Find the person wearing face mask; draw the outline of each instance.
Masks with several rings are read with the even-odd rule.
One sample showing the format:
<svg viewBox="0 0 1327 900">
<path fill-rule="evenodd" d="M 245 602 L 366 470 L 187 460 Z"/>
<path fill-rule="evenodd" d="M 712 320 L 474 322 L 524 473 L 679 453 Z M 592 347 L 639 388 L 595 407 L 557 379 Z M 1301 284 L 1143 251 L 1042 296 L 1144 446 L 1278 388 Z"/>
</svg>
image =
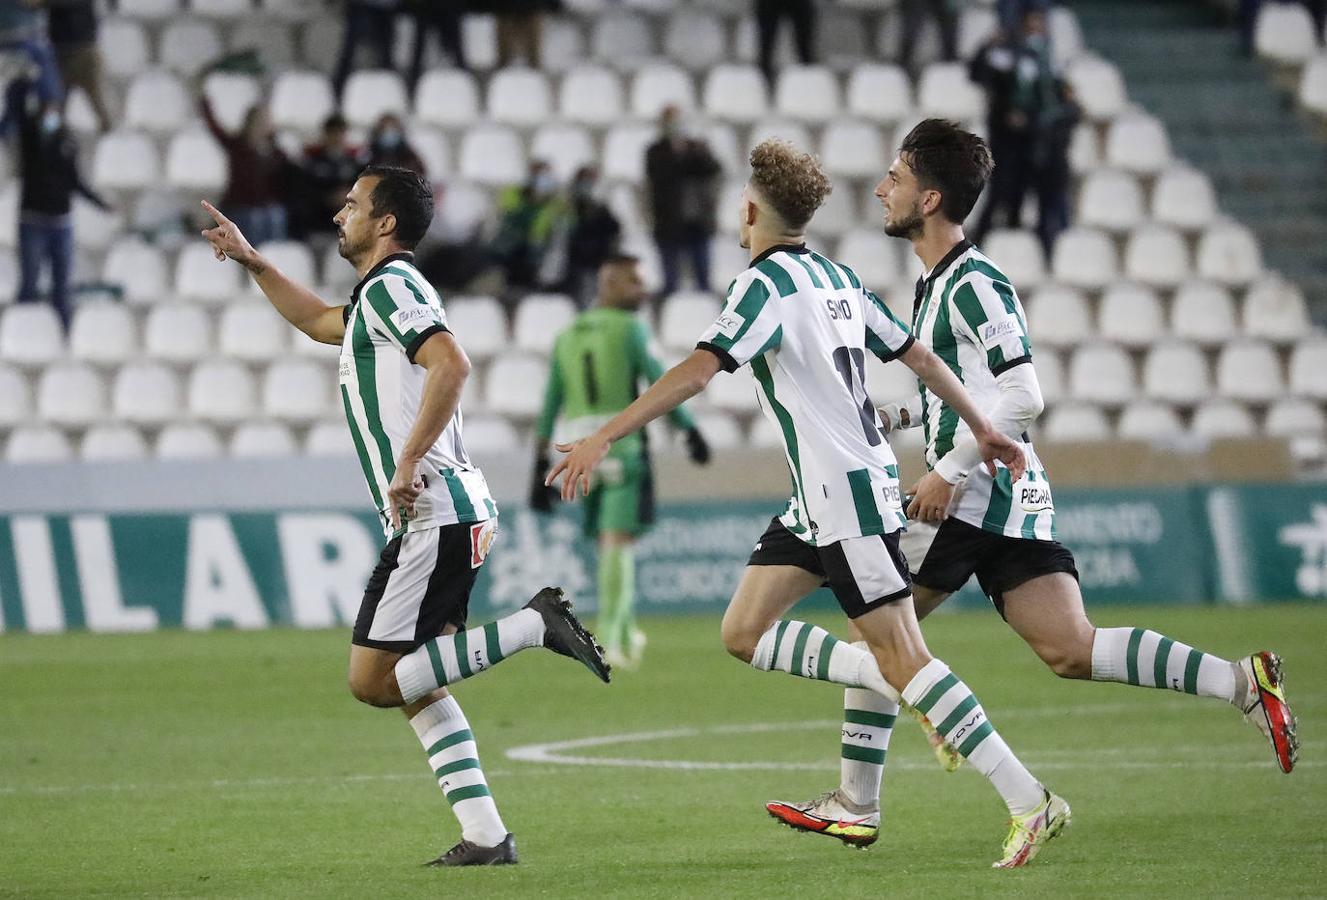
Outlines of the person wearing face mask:
<svg viewBox="0 0 1327 900">
<path fill-rule="evenodd" d="M 369 144 L 369 161 L 371 165 L 384 165 L 405 168 L 427 177 L 426 168 L 422 160 L 406 139 L 403 124 L 398 116 L 388 113 L 381 116 L 370 135 Z"/>
<path fill-rule="evenodd" d="M 566 241 L 566 272 L 561 289 L 574 298 L 578 305 L 584 305 L 589 300 L 600 266 L 617 252 L 622 228 L 617 217 L 596 195 L 599 171 L 592 166 L 584 166 L 576 174 L 571 185 L 568 214 L 569 226 Z"/>
<path fill-rule="evenodd" d="M 548 163 L 535 159 L 531 163 L 525 183 L 507 188 L 500 193 L 497 202 L 499 217 L 495 234 L 489 245 L 490 258 L 502 269 L 508 289 L 530 289 L 539 285 L 539 274 L 554 237 L 566 213 L 566 202 L 559 194 L 556 180 Z"/>
<path fill-rule="evenodd" d="M 286 179 L 293 167 L 276 141 L 276 134 L 267 106 L 258 102 L 247 111 L 240 129 L 228 132 L 216 117 L 205 94 L 199 103 L 206 124 L 227 155 L 229 176 L 222 202 L 232 218 L 255 245 L 274 240 L 285 240 L 288 228 L 288 214 L 284 204 Z"/>
<path fill-rule="evenodd" d="M 20 279 L 17 302 L 35 302 L 41 299 L 39 286 L 43 268 L 49 266 L 51 283 L 50 301 L 67 329 L 70 321 L 70 277 L 73 255 L 72 195 L 79 193 L 103 210 L 111 208 L 82 178 L 77 165 L 77 147 L 56 104 L 43 102 L 36 83 L 19 79 L 10 85 L 4 116 L 0 123 L 0 135 L 17 129 L 21 191 L 18 232 Z"/>
<path fill-rule="evenodd" d="M 645 167 L 653 220 L 653 229 L 663 271 L 662 295 L 666 296 L 674 292 L 680 284 L 682 258 L 688 258 L 697 290 L 709 290 L 710 241 L 715 231 L 716 182 L 722 168 L 703 139 L 687 135 L 682 128 L 680 110 L 674 106 L 667 106 L 662 112 L 660 121 L 661 135 L 646 151 Z"/>
</svg>

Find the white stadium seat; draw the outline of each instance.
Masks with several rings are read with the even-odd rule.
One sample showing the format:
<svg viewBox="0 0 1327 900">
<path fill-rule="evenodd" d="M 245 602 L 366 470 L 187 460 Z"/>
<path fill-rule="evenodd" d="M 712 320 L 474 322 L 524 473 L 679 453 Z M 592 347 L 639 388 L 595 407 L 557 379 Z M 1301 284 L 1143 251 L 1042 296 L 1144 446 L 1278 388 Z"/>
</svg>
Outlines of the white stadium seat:
<svg viewBox="0 0 1327 900">
<path fill-rule="evenodd" d="M 224 302 L 232 299 L 240 294 L 242 270 L 230 262 L 219 262 L 214 256 L 210 245 L 200 241 L 192 241 L 183 247 L 176 261 L 175 276 L 176 291 L 183 298 L 206 302 Z"/>
<path fill-rule="evenodd" d="M 305 440 L 304 453 L 313 456 L 333 456 L 352 457 L 357 453 L 346 422 L 342 419 L 319 422 L 309 430 Z"/>
<path fill-rule="evenodd" d="M 983 115 L 986 106 L 984 93 L 968 78 L 967 68 L 964 64 L 940 62 L 927 65 L 920 76 L 917 93 L 919 111 L 926 116 L 963 121 L 974 119 Z"/>
<path fill-rule="evenodd" d="M 336 372 L 331 367 L 308 360 L 294 359 L 275 362 L 264 374 L 261 389 L 261 405 L 264 415 L 271 419 L 299 424 L 308 424 L 332 414 L 340 404 L 333 405 L 331 378 Z"/>
<path fill-rule="evenodd" d="M 420 157 L 426 174 L 430 182 L 441 181 L 453 169 L 450 143 L 439 129 L 424 126 L 410 128 L 407 133 L 408 142 Z"/>
<path fill-rule="evenodd" d="M 585 37 L 580 22 L 563 16 L 545 17 L 543 24 L 541 56 L 541 67 L 544 71 L 552 73 L 563 73 L 583 63 L 587 57 Z"/>
<path fill-rule="evenodd" d="M 994 37 L 999 27 L 997 12 L 989 6 L 969 5 L 962 8 L 958 20 L 957 35 L 958 55 L 960 59 L 972 59 L 985 43 Z"/>
<path fill-rule="evenodd" d="M 774 100 L 775 110 L 780 115 L 801 121 L 823 123 L 839 117 L 842 100 L 838 80 L 828 68 L 821 66 L 791 66 L 781 70 L 777 78 Z"/>
<path fill-rule="evenodd" d="M 727 57 L 728 44 L 725 24 L 717 17 L 703 13 L 693 7 L 684 9 L 669 17 L 664 33 L 663 49 L 665 58 L 674 60 L 691 70 L 703 71 L 723 61 Z"/>
<path fill-rule="evenodd" d="M 595 60 L 624 69 L 631 70 L 653 59 L 656 55 L 651 25 L 644 17 L 628 13 L 608 12 L 594 18 L 591 33 L 591 55 Z"/>
<path fill-rule="evenodd" d="M 816 213 L 812 225 L 817 234 L 837 237 L 862 222 L 853 191 L 843 189 L 831 191 Z"/>
<path fill-rule="evenodd" d="M 822 139 L 820 153 L 826 170 L 829 174 L 853 178 L 879 179 L 884 177 L 887 166 L 879 129 L 870 123 L 848 120 L 841 120 L 829 124 L 825 129 Z"/>
<path fill-rule="evenodd" d="M 222 53 L 222 41 L 215 25 L 205 21 L 183 18 L 172 22 L 161 32 L 158 55 L 159 61 L 165 68 L 187 77 L 195 76 Z"/>
<path fill-rule="evenodd" d="M 127 362 L 138 353 L 137 323 L 130 309 L 118 303 L 102 301 L 82 303 L 75 310 L 69 336 L 70 352 L 73 359 L 103 365 Z"/>
<path fill-rule="evenodd" d="M 666 106 L 675 106 L 683 111 L 690 112 L 696 108 L 696 96 L 695 85 L 691 75 L 672 64 L 652 64 L 637 71 L 632 78 L 630 103 L 632 114 L 638 118 L 654 120 Z"/>
<path fill-rule="evenodd" d="M 1102 338 L 1130 348 L 1146 347 L 1160 339 L 1165 331 L 1162 305 L 1155 292 L 1144 286 L 1126 282 L 1107 287 L 1100 300 L 1098 312 L 1099 332 Z"/>
<path fill-rule="evenodd" d="M 803 150 L 808 150 L 812 146 L 809 128 L 802 123 L 788 119 L 770 118 L 753 125 L 748 134 L 747 153 L 761 142 L 772 138 L 788 142 Z"/>
<path fill-rule="evenodd" d="M 1096 128 L 1091 123 L 1083 122 L 1073 129 L 1068 154 L 1071 170 L 1075 173 L 1082 174 L 1097 169 L 1101 164 L 1101 154 Z"/>
<path fill-rule="evenodd" d="M 891 124 L 908 120 L 913 113 L 912 85 L 905 72 L 894 64 L 862 63 L 854 66 L 848 78 L 846 96 L 846 106 L 849 114 L 875 122 Z"/>
<path fill-rule="evenodd" d="M 1197 436 L 1209 439 L 1237 439 L 1253 437 L 1257 434 L 1257 427 L 1251 412 L 1242 404 L 1228 400 L 1214 400 L 1202 404 L 1195 409 L 1190 426 L 1192 433 Z"/>
<path fill-rule="evenodd" d="M 1111 435 L 1110 425 L 1104 413 L 1100 408 L 1087 404 L 1075 403 L 1055 406 L 1044 419 L 1040 429 L 1050 442 L 1091 442 L 1109 439 Z"/>
<path fill-rule="evenodd" d="M 220 317 L 218 332 L 219 351 L 222 355 L 246 361 L 263 362 L 284 357 L 290 350 L 291 327 L 267 301 L 248 300 L 224 307 Z"/>
<path fill-rule="evenodd" d="M 704 436 L 711 449 L 717 451 L 734 450 L 744 445 L 745 440 L 739 425 L 732 416 L 724 413 L 700 413 L 695 418 L 697 427 Z"/>
<path fill-rule="evenodd" d="M 107 134 L 98 139 L 93 159 L 92 180 L 96 186 L 107 190 L 130 191 L 155 186 L 161 177 L 161 164 L 155 143 L 146 134 L 129 131 L 120 131 Z"/>
<path fill-rule="evenodd" d="M 261 98 L 261 87 L 256 77 L 237 73 L 213 72 L 206 77 L 203 87 L 204 93 L 208 99 L 215 117 L 224 128 L 233 131 L 239 130 L 247 113 Z"/>
<path fill-rule="evenodd" d="M 191 305 L 163 305 L 151 307 L 146 320 L 144 344 L 148 357 L 176 363 L 192 363 L 211 354 L 213 350 L 211 318 L 204 309 Z"/>
<path fill-rule="evenodd" d="M 105 462 L 116 461 L 134 461 L 146 459 L 148 455 L 148 446 L 142 434 L 138 429 L 123 424 L 111 424 L 91 427 L 85 434 L 80 446 L 80 458 L 85 461 Z"/>
<path fill-rule="evenodd" d="M 121 17 L 106 18 L 100 25 L 99 45 L 106 74 L 116 78 L 125 79 L 147 68 L 150 63 L 151 51 L 146 30 L 140 22 Z"/>
<path fill-rule="evenodd" d="M 1066 347 L 1075 346 L 1088 340 L 1092 333 L 1092 316 L 1086 299 L 1079 290 L 1063 285 L 1049 284 L 1043 286 L 1033 294 L 1027 306 L 1028 328 L 1035 343 L 1056 347 Z"/>
<path fill-rule="evenodd" d="M 351 124 L 358 127 L 371 127 L 385 114 L 404 116 L 408 113 L 408 101 L 405 85 L 400 75 L 394 71 L 380 70 L 366 70 L 352 73 L 346 83 L 342 104 L 344 114 Z"/>
<path fill-rule="evenodd" d="M 461 141 L 459 171 L 463 177 L 478 184 L 491 187 L 505 186 L 521 182 L 526 177 L 526 164 L 524 151 L 519 135 L 509 127 L 497 125 L 480 125 L 466 131 Z"/>
<path fill-rule="evenodd" d="M 189 5 L 191 12 L 219 19 L 238 19 L 251 16 L 255 13 L 253 0 L 189 0 Z"/>
<path fill-rule="evenodd" d="M 664 299 L 659 314 L 659 340 L 667 349 L 687 353 L 694 347 L 700 336 L 717 318 L 722 308 L 719 299 L 707 293 L 676 293 Z"/>
<path fill-rule="evenodd" d="M 260 247 L 261 252 L 271 265 L 278 269 L 290 279 L 304 285 L 311 285 L 317 282 L 315 261 L 312 252 L 307 245 L 298 241 L 287 240 L 283 241 L 269 241 Z M 261 291 L 252 279 L 246 279 L 251 293 L 255 296 L 263 296 Z"/>
<path fill-rule="evenodd" d="M 1327 115 L 1327 54 L 1320 53 L 1305 66 L 1301 74 L 1298 94 L 1299 102 L 1308 109 L 1320 115 Z"/>
<path fill-rule="evenodd" d="M 215 431 L 206 425 L 174 423 L 165 427 L 158 437 L 155 448 L 155 454 L 158 459 L 181 460 L 214 459 L 223 456 L 223 448 L 220 440 Z"/>
<path fill-rule="evenodd" d="M 154 21 L 170 19 L 180 12 L 181 6 L 180 0 L 120 0 L 116 8 L 120 15 L 129 18 Z"/>
<path fill-rule="evenodd" d="M 257 16 L 233 22 L 229 43 L 232 50 L 244 49 L 253 52 L 262 62 L 267 71 L 279 71 L 292 69 L 296 66 L 297 56 L 292 29 L 284 23 Z M 306 34 L 305 45 L 310 45 Z M 318 64 L 315 57 L 314 65 Z"/>
<path fill-rule="evenodd" d="M 1098 170 L 1087 175 L 1080 187 L 1078 202 L 1078 222 L 1082 225 L 1101 228 L 1116 232 L 1125 231 L 1139 224 L 1144 219 L 1143 195 L 1136 178 L 1125 172 L 1110 170 Z"/>
<path fill-rule="evenodd" d="M 1098 122 L 1110 120 L 1123 113 L 1127 105 L 1127 95 L 1123 79 L 1117 67 L 1104 59 L 1084 55 L 1075 61 L 1067 68 L 1066 77 L 1075 90 L 1076 97 L 1088 118 Z"/>
<path fill-rule="evenodd" d="M 1327 430 L 1327 418 L 1320 404 L 1305 399 L 1284 399 L 1276 402 L 1269 408 L 1264 425 L 1264 432 L 1270 436 L 1276 437 L 1295 438 L 1307 436 L 1322 436 Z"/>
<path fill-rule="evenodd" d="M 1312 18 L 1303 4 L 1291 2 L 1269 2 L 1259 4 L 1259 12 L 1254 31 L 1254 48 L 1258 55 L 1277 63 L 1289 65 L 1298 65 L 1310 59 L 1317 50 L 1318 40 Z"/>
<path fill-rule="evenodd" d="M 223 424 L 234 424 L 253 417 L 256 411 L 254 380 L 247 368 L 236 362 L 221 360 L 203 362 L 192 371 L 188 385 L 188 407 L 191 416 L 204 421 Z"/>
<path fill-rule="evenodd" d="M 116 374 L 112 389 L 112 406 L 115 419 L 139 425 L 161 425 L 178 418 L 182 412 L 180 381 L 171 369 L 158 363 L 131 363 L 121 368 Z"/>
<path fill-rule="evenodd" d="M 416 87 L 415 98 L 415 114 L 420 122 L 452 129 L 464 128 L 478 121 L 480 117 L 479 92 L 474 75 L 466 71 L 445 69 L 428 71 L 422 75 Z"/>
<path fill-rule="evenodd" d="M 492 454 L 509 453 L 524 449 L 517 429 L 505 419 L 491 416 L 467 416 L 464 421 L 463 440 L 466 451 L 473 458 L 477 456 L 482 458 Z"/>
<path fill-rule="evenodd" d="M 28 426 L 15 429 L 11 434 L 5 448 L 5 458 L 7 462 L 14 464 L 64 463 L 73 460 L 73 449 L 66 435 L 60 430 L 44 426 Z"/>
<path fill-rule="evenodd" d="M 190 131 L 173 134 L 169 144 L 166 157 L 166 181 L 170 186 L 192 192 L 217 192 L 224 188 L 228 179 L 228 161 L 224 151 L 210 134 L 202 131 Z"/>
<path fill-rule="evenodd" d="M 726 373 L 711 380 L 704 396 L 715 409 L 737 414 L 754 414 L 758 409 L 755 384 L 748 367 L 743 367 L 732 373 Z"/>
<path fill-rule="evenodd" d="M 1179 232 L 1166 226 L 1147 224 L 1133 230 L 1128 239 L 1125 252 L 1125 273 L 1128 278 L 1156 287 L 1173 288 L 1186 281 L 1190 275 L 1189 252 L 1187 243 Z"/>
<path fill-rule="evenodd" d="M 141 73 L 134 78 L 129 87 L 125 103 L 124 122 L 129 128 L 145 130 L 156 133 L 171 133 L 182 127 L 193 115 L 193 104 L 179 79 L 171 73 L 159 70 Z"/>
<path fill-rule="evenodd" d="M 1250 288 L 1244 298 L 1242 319 L 1244 330 L 1249 336 L 1283 343 L 1294 341 L 1310 331 L 1311 326 L 1305 301 L 1302 293 L 1296 285 L 1277 275 L 1258 280 Z"/>
<path fill-rule="evenodd" d="M 1219 285 L 1201 281 L 1191 281 L 1184 284 L 1177 290 L 1172 302 L 1171 315 L 1171 326 L 1176 336 L 1205 345 L 1222 344 L 1234 338 L 1237 332 L 1234 303 L 1228 291 Z"/>
<path fill-rule="evenodd" d="M 1117 434 L 1120 439 L 1150 442 L 1154 441 L 1172 439 L 1183 434 L 1185 429 L 1181 420 L 1174 408 L 1166 404 L 1150 402 L 1128 404 L 1122 410 L 1117 426 Z"/>
<path fill-rule="evenodd" d="M 486 98 L 486 109 L 489 119 L 496 122 L 526 127 L 532 127 L 551 118 L 553 107 L 552 95 L 547 76 L 536 70 L 520 68 L 511 68 L 498 71 L 489 83 Z"/>
<path fill-rule="evenodd" d="M 1034 350 L 1033 364 L 1044 402 L 1048 406 L 1059 402 L 1067 397 L 1066 375 L 1060 353 L 1037 346 Z"/>
<path fill-rule="evenodd" d="M 899 280 L 900 274 L 898 242 L 888 237 L 879 228 L 855 228 L 845 232 L 838 245 L 836 259 L 848 266 L 857 274 L 864 287 L 879 294 Z"/>
<path fill-rule="evenodd" d="M 563 119 L 574 122 L 604 126 L 610 125 L 622 117 L 623 111 L 622 87 L 618 75 L 608 68 L 600 66 L 580 66 L 571 70 L 563 77 L 559 90 L 558 108 Z"/>
<path fill-rule="evenodd" d="M 297 445 L 289 428 L 277 422 L 247 422 L 240 425 L 232 435 L 229 444 L 229 456 L 236 458 L 268 458 L 293 456 L 297 451 Z"/>
<path fill-rule="evenodd" d="M 543 389 L 548 377 L 548 364 L 542 357 L 523 354 L 508 354 L 496 358 L 489 364 L 484 381 L 483 402 L 481 406 L 491 412 L 516 419 L 529 420 L 534 418 L 542 407 Z"/>
<path fill-rule="evenodd" d="M 62 358 L 66 349 L 62 325 L 54 309 L 43 303 L 25 303 L 12 306 L 5 310 L 0 321 L 0 360 L 24 367 L 42 367 Z"/>
<path fill-rule="evenodd" d="M 1296 345 L 1291 354 L 1289 366 L 1290 380 L 1290 390 L 1292 394 L 1327 402 L 1327 340 L 1319 336 L 1311 338 Z"/>
<path fill-rule="evenodd" d="M 1193 344 L 1168 342 L 1154 347 L 1148 352 L 1143 365 L 1143 392 L 1147 397 L 1178 404 L 1191 405 L 1209 396 L 1211 389 L 1208 364 L 1202 352 Z"/>
<path fill-rule="evenodd" d="M 456 297 L 443 303 L 448 327 L 473 359 L 486 359 L 500 352 L 510 345 L 506 314 L 497 300 L 486 296 Z"/>
<path fill-rule="evenodd" d="M 1055 280 L 1067 285 L 1087 289 L 1100 289 L 1116 278 L 1118 267 L 1115 246 L 1107 235 L 1099 231 L 1076 226 L 1068 229 L 1059 236 L 1054 247 L 1052 258 L 1052 270 Z"/>
<path fill-rule="evenodd" d="M 1187 166 L 1178 166 L 1166 170 L 1158 176 L 1153 188 L 1151 202 L 1152 217 L 1158 222 L 1188 231 L 1196 231 L 1206 227 L 1216 218 L 1218 210 L 1215 193 L 1210 179 L 1199 171 Z"/>
<path fill-rule="evenodd" d="M 489 191 L 478 185 L 460 180 L 447 181 L 441 204 L 435 211 L 435 228 L 441 234 L 456 242 L 468 241 L 492 218 L 493 198 Z M 354 283 L 354 270 L 345 266 L 344 261 L 337 257 L 335 266 L 323 265 L 327 278 L 345 278 L 344 286 L 348 290 Z"/>
<path fill-rule="evenodd" d="M 1105 150 L 1105 163 L 1111 167 L 1138 174 L 1152 174 L 1160 171 L 1171 163 L 1171 154 L 1169 142 L 1164 126 L 1158 119 L 1145 113 L 1133 112 L 1118 117 L 1111 123 L 1107 132 Z"/>
<path fill-rule="evenodd" d="M 1229 222 L 1212 226 L 1203 233 L 1198 245 L 1196 267 L 1199 276 L 1232 286 L 1242 286 L 1254 280 L 1262 271 L 1261 253 L 1255 238 L 1246 227 Z"/>
<path fill-rule="evenodd" d="M 1021 230 L 997 229 L 990 232 L 983 241 L 982 252 L 990 258 L 1010 280 L 1017 292 L 1027 293 L 1041 285 L 1046 279 L 1045 257 L 1041 243 L 1031 231 Z"/>
<path fill-rule="evenodd" d="M 644 177 L 644 157 L 647 149 L 659 136 L 657 128 L 653 125 L 625 123 L 613 126 L 606 134 L 601 159 L 603 178 L 608 181 L 623 181 L 633 184 L 640 184 Z"/>
<path fill-rule="evenodd" d="M 1216 384 L 1218 393 L 1223 396 L 1249 402 L 1270 402 L 1280 397 L 1284 391 L 1281 363 L 1274 349 L 1267 343 L 1255 341 L 1244 341 L 1228 344 L 1221 349 L 1216 363 Z"/>
<path fill-rule="evenodd" d="M 282 71 L 277 75 L 273 84 L 270 105 L 273 122 L 279 128 L 286 128 L 305 133 L 315 133 L 335 107 L 330 84 L 326 76 L 319 72 L 305 71 Z"/>
<path fill-rule="evenodd" d="M 705 81 L 703 91 L 703 107 L 708 114 L 722 120 L 748 124 L 758 121 L 767 115 L 769 106 L 767 86 L 764 78 L 758 69 L 752 66 L 722 64 L 712 68 Z"/>
<path fill-rule="evenodd" d="M 1072 397 L 1109 406 L 1123 405 L 1133 399 L 1137 393 L 1133 364 L 1125 351 L 1118 346 L 1103 344 L 1089 344 L 1078 348 L 1073 353 L 1069 367 L 1069 388 Z"/>
<path fill-rule="evenodd" d="M 23 423 L 29 420 L 32 414 L 32 402 L 31 391 L 26 377 L 16 368 L 6 365 L 0 365 L 0 428 L 9 428 Z"/>
<path fill-rule="evenodd" d="M 551 352 L 558 334 L 571 323 L 576 314 L 575 304 L 569 297 L 558 294 L 532 294 L 525 297 L 517 308 L 514 320 L 513 331 L 514 344 L 518 349 L 533 351 L 545 355 Z"/>
<path fill-rule="evenodd" d="M 536 132 L 532 140 L 530 152 L 531 158 L 548 162 L 558 182 L 569 182 L 579 168 L 594 163 L 598 157 L 589 132 L 581 125 L 552 123 L 542 126 Z"/>
<path fill-rule="evenodd" d="M 107 410 L 106 386 L 97 371 L 89 366 L 76 363 L 58 363 L 49 367 L 41 374 L 36 391 L 38 417 L 45 422 L 62 426 L 84 427 L 105 418 Z"/>
</svg>

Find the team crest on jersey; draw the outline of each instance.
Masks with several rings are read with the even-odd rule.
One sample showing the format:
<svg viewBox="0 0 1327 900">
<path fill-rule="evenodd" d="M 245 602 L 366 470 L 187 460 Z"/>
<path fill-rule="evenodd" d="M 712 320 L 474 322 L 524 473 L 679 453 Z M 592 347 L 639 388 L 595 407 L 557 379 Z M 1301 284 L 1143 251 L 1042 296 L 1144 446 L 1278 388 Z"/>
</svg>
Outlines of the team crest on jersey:
<svg viewBox="0 0 1327 900">
<path fill-rule="evenodd" d="M 716 321 L 719 333 L 732 339 L 745 323 L 745 318 L 734 312 L 724 312 Z"/>
<path fill-rule="evenodd" d="M 432 321 L 435 315 L 430 307 L 423 305 L 415 305 L 410 307 L 399 309 L 391 315 L 391 319 L 398 329 L 403 331 L 412 329 L 412 323 L 423 321 Z"/>
<path fill-rule="evenodd" d="M 471 569 L 477 568 L 482 565 L 488 555 L 497 534 L 497 519 L 490 519 L 483 522 L 473 524 L 470 528 L 471 556 Z"/>
</svg>

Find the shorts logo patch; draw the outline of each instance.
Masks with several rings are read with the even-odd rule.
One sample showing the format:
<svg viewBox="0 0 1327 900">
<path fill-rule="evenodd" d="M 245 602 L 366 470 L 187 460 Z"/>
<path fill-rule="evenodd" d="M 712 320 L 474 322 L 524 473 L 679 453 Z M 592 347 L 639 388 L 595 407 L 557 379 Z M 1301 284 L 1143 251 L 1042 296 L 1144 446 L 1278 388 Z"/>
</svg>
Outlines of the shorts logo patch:
<svg viewBox="0 0 1327 900">
<path fill-rule="evenodd" d="M 1011 315 L 1007 315 L 1001 319 L 985 323 L 982 327 L 981 338 L 984 345 L 988 345 L 997 342 L 1004 337 L 1017 336 L 1021 333 L 1017 318 Z"/>
<path fill-rule="evenodd" d="M 414 330 L 414 323 L 426 321 L 431 322 L 436 321 L 436 315 L 431 307 L 417 304 L 416 305 L 399 309 L 391 315 L 391 319 L 399 331 Z"/>
<path fill-rule="evenodd" d="M 734 338 L 746 321 L 744 317 L 734 312 L 725 312 L 716 320 L 715 324 L 719 333 L 729 338 Z"/>
<path fill-rule="evenodd" d="M 497 524 L 496 519 L 490 519 L 483 522 L 472 524 L 470 529 L 471 558 L 470 563 L 472 569 L 478 568 L 482 565 L 490 551 L 497 534 Z"/>
</svg>

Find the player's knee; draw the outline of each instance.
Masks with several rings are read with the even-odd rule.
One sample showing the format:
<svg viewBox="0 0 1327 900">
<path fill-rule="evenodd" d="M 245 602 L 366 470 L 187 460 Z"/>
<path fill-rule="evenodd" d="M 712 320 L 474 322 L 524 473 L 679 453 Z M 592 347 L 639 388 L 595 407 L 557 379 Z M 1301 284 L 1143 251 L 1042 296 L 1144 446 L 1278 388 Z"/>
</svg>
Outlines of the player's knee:
<svg viewBox="0 0 1327 900">
<path fill-rule="evenodd" d="M 721 626 L 721 638 L 725 648 L 729 654 L 747 663 L 752 660 L 760 635 L 754 633 L 749 629 L 743 627 L 737 623 L 725 618 Z"/>
<path fill-rule="evenodd" d="M 394 696 L 390 685 L 385 684 L 382 680 L 366 676 L 362 673 L 351 672 L 348 678 L 348 686 L 351 694 L 358 701 L 365 704 L 381 708 L 392 707 L 400 705 L 399 697 Z"/>
<path fill-rule="evenodd" d="M 1077 649 L 1057 648 L 1039 650 L 1039 655 L 1051 671 L 1059 677 L 1067 679 L 1077 679 L 1082 680 L 1091 678 L 1091 657 L 1089 644 L 1088 651 L 1085 655 Z"/>
</svg>

